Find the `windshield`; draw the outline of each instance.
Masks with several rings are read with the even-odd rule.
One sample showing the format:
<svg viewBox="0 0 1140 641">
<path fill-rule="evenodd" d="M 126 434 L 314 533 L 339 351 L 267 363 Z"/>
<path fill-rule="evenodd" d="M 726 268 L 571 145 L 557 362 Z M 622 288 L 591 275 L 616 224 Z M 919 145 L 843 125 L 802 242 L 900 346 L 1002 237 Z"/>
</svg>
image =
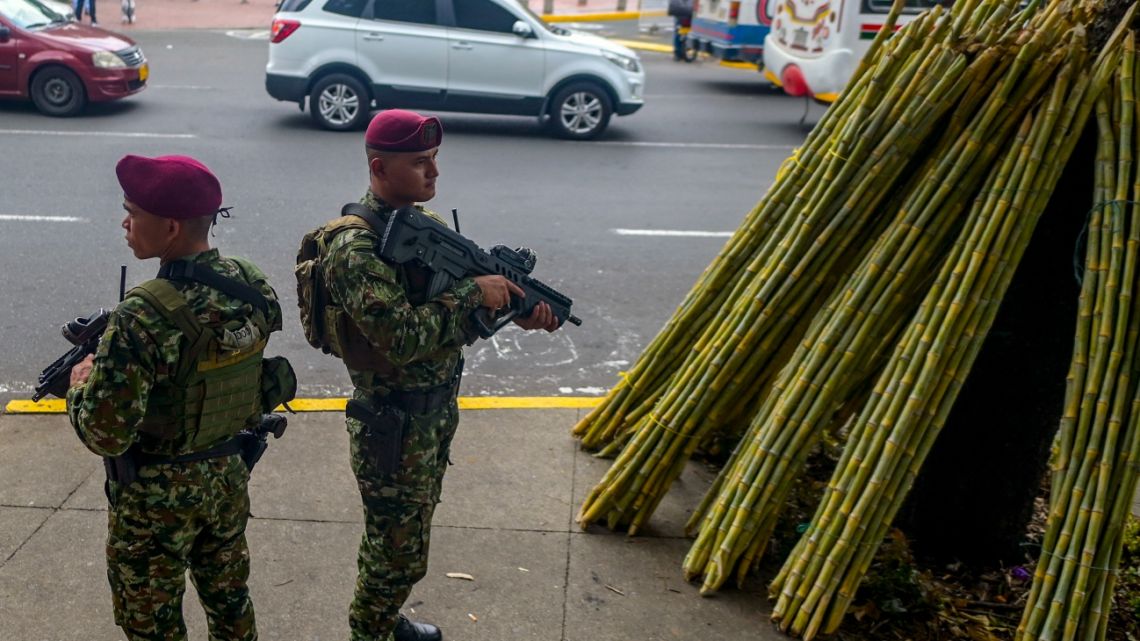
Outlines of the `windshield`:
<svg viewBox="0 0 1140 641">
<path fill-rule="evenodd" d="M 67 20 L 65 16 L 57 12 L 45 4 L 35 0 L 0 0 L 0 13 L 13 23 L 19 28 L 33 30 L 54 24 L 65 23 Z"/>
</svg>

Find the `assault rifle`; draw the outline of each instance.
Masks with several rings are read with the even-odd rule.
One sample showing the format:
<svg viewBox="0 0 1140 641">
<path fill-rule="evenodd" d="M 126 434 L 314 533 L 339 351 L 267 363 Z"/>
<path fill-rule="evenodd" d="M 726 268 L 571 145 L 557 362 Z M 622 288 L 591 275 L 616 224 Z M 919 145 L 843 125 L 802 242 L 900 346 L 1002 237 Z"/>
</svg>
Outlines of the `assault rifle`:
<svg viewBox="0 0 1140 641">
<path fill-rule="evenodd" d="M 511 296 L 509 310 L 500 316 L 481 308 L 474 316 L 482 338 L 488 338 L 515 318 L 529 316 L 540 302 L 547 302 L 561 326 L 567 321 L 580 326 L 582 321 L 571 313 L 572 299 L 529 275 L 537 262 L 534 253 L 526 249 L 514 250 L 502 245 L 495 246 L 488 252 L 456 231 L 451 230 L 411 207 L 403 207 L 389 216 L 383 235 L 379 256 L 398 265 L 415 261 L 427 268 L 432 274 L 428 289 L 428 298 L 434 298 L 451 286 L 457 280 L 471 276 L 502 275 L 520 287 L 525 293 L 525 297 Z"/>
<path fill-rule="evenodd" d="M 33 401 L 37 402 L 49 394 L 60 398 L 64 398 L 70 385 L 70 375 L 73 367 L 95 352 L 99 341 L 107 326 L 110 312 L 101 308 L 97 313 L 88 317 L 79 317 L 63 325 L 60 332 L 74 347 L 43 370 L 38 377 L 33 396 Z M 125 297 L 126 266 L 120 267 L 119 298 L 120 303 Z"/>
<path fill-rule="evenodd" d="M 61 331 L 63 337 L 75 346 L 52 363 L 39 374 L 32 399 L 37 402 L 49 394 L 62 398 L 65 397 L 70 383 L 70 375 L 73 367 L 83 361 L 86 356 L 95 352 L 99 341 L 106 328 L 110 311 L 102 309 L 92 316 L 77 318 L 63 325 Z"/>
</svg>

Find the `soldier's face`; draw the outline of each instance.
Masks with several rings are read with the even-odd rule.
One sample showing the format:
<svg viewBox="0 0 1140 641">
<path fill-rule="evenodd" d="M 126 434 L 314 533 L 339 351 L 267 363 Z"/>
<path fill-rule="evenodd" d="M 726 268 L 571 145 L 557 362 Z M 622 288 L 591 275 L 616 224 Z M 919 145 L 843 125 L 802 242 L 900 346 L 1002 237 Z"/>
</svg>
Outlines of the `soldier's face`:
<svg viewBox="0 0 1140 641">
<path fill-rule="evenodd" d="M 386 191 L 397 199 L 409 202 L 425 202 L 430 200 L 436 195 L 436 180 L 439 175 L 437 160 L 439 147 L 422 152 L 415 152 L 387 154 L 381 159 L 382 165 L 380 179 Z"/>
<path fill-rule="evenodd" d="M 123 207 L 126 213 L 121 225 L 126 232 L 125 239 L 137 259 L 147 259 L 162 256 L 168 247 L 176 231 L 172 229 L 172 221 L 149 213 L 128 200 L 124 200 Z"/>
</svg>

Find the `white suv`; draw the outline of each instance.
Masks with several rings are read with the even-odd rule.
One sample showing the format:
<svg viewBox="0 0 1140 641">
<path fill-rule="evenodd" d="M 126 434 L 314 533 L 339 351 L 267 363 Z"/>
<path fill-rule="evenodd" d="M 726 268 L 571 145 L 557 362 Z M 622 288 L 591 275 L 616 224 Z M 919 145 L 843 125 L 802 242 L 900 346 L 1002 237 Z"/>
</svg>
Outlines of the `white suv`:
<svg viewBox="0 0 1140 641">
<path fill-rule="evenodd" d="M 635 52 L 602 38 L 549 25 L 516 0 L 283 0 L 273 21 L 265 88 L 274 99 L 296 102 L 304 109 L 306 97 L 314 120 L 327 129 L 344 130 L 363 127 L 373 108 L 403 108 L 537 116 L 559 135 L 571 139 L 592 139 L 604 131 L 612 114 L 630 115 L 643 106 L 644 70 Z"/>
</svg>

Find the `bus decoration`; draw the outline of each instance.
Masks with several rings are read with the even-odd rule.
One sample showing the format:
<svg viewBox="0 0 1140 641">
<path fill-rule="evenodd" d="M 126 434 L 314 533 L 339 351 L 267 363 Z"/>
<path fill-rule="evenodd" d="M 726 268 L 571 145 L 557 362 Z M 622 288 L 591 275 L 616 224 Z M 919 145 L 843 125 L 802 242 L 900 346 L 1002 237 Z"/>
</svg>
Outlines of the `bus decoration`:
<svg viewBox="0 0 1140 641">
<path fill-rule="evenodd" d="M 845 86 L 882 25 L 890 8 L 890 0 L 767 0 L 767 10 L 772 16 L 772 29 L 764 39 L 762 69 L 766 78 L 791 96 L 807 96 L 823 102 L 833 102 Z M 896 30 L 916 18 L 918 14 L 938 3 L 931 0 L 908 0 L 897 22 Z"/>
</svg>

